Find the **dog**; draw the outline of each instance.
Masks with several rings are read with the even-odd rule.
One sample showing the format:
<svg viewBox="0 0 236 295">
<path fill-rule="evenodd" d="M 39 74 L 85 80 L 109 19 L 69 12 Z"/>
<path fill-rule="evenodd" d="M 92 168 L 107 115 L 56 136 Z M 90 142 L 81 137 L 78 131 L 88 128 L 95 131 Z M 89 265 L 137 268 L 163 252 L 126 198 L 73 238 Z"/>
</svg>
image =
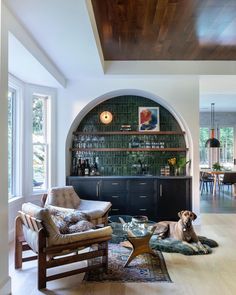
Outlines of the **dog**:
<svg viewBox="0 0 236 295">
<path fill-rule="evenodd" d="M 195 252 L 202 251 L 206 254 L 208 251 L 202 244 L 199 240 L 194 230 L 192 223 L 197 217 L 197 216 L 194 212 L 186 210 L 183 210 L 178 213 L 179 219 L 180 217 L 179 221 L 175 222 L 171 221 L 162 221 L 155 224 L 155 229 L 154 234 L 156 234 L 157 235 L 159 239 L 170 238 L 172 238 L 180 241 L 187 245 L 195 251 Z"/>
</svg>

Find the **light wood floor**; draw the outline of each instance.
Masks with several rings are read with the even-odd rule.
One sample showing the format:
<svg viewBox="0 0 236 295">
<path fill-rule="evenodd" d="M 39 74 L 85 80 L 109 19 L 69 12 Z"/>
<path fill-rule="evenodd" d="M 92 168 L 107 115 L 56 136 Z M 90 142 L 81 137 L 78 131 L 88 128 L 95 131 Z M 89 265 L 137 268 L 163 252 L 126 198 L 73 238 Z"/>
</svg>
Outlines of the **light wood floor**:
<svg viewBox="0 0 236 295">
<path fill-rule="evenodd" d="M 47 289 L 41 292 L 36 289 L 36 266 L 35 262 L 25 263 L 23 269 L 15 271 L 13 267 L 13 249 L 11 244 L 10 257 L 10 273 L 12 280 L 12 295 L 49 294 L 67 294 L 90 295 L 141 295 L 146 294 L 151 295 L 172 294 L 191 295 L 195 294 L 212 295 L 232 295 L 236 294 L 236 214 L 201 214 L 201 226 L 195 226 L 195 230 L 199 235 L 203 235 L 216 240 L 219 244 L 218 248 L 213 249 L 213 253 L 209 255 L 191 256 L 186 256 L 179 254 L 164 253 L 164 255 L 168 270 L 173 283 L 128 283 L 124 284 L 116 283 L 81 283 L 83 275 L 78 275 L 47 283 Z"/>
</svg>

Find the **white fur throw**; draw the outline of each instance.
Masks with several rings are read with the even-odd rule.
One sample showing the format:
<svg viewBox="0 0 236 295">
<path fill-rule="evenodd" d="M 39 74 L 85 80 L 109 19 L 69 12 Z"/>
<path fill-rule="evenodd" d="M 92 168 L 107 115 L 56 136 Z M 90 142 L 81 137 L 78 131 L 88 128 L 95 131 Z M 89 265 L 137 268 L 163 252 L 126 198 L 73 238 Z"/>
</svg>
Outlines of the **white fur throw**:
<svg viewBox="0 0 236 295">
<path fill-rule="evenodd" d="M 71 212 L 67 212 L 60 210 L 55 209 L 53 208 L 49 208 L 50 213 L 52 218 L 54 222 L 58 228 L 61 234 L 67 234 L 85 231 L 94 228 L 94 225 L 90 222 L 88 220 L 89 218 L 87 214 L 77 211 Z"/>
</svg>

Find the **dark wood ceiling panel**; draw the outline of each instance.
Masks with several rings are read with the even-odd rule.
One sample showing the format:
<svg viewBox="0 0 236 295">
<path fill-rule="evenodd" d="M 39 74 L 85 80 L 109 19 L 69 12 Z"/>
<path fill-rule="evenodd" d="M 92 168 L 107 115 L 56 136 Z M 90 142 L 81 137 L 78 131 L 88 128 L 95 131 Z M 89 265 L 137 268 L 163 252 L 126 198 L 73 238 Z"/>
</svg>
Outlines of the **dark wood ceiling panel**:
<svg viewBox="0 0 236 295">
<path fill-rule="evenodd" d="M 105 60 L 236 60 L 236 0 L 92 0 L 93 8 Z"/>
</svg>

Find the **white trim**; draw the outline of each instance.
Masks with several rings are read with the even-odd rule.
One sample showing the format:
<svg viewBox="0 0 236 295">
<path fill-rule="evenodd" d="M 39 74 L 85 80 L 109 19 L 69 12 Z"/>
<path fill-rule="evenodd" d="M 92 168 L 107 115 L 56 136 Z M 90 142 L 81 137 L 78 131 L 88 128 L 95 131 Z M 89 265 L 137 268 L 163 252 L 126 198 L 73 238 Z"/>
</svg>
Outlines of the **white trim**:
<svg viewBox="0 0 236 295">
<path fill-rule="evenodd" d="M 22 170 L 23 160 L 23 150 L 24 140 L 23 121 L 22 119 L 24 115 L 23 112 L 23 96 L 25 84 L 20 80 L 13 76 L 9 74 L 8 77 L 9 81 L 8 82 L 8 87 L 9 87 L 15 90 L 16 96 L 15 103 L 16 101 L 15 107 L 16 105 L 15 121 L 16 125 L 15 136 L 16 134 L 15 143 L 15 182 L 16 180 L 15 189 L 15 196 L 22 194 L 22 176 L 23 168 Z"/>
</svg>

